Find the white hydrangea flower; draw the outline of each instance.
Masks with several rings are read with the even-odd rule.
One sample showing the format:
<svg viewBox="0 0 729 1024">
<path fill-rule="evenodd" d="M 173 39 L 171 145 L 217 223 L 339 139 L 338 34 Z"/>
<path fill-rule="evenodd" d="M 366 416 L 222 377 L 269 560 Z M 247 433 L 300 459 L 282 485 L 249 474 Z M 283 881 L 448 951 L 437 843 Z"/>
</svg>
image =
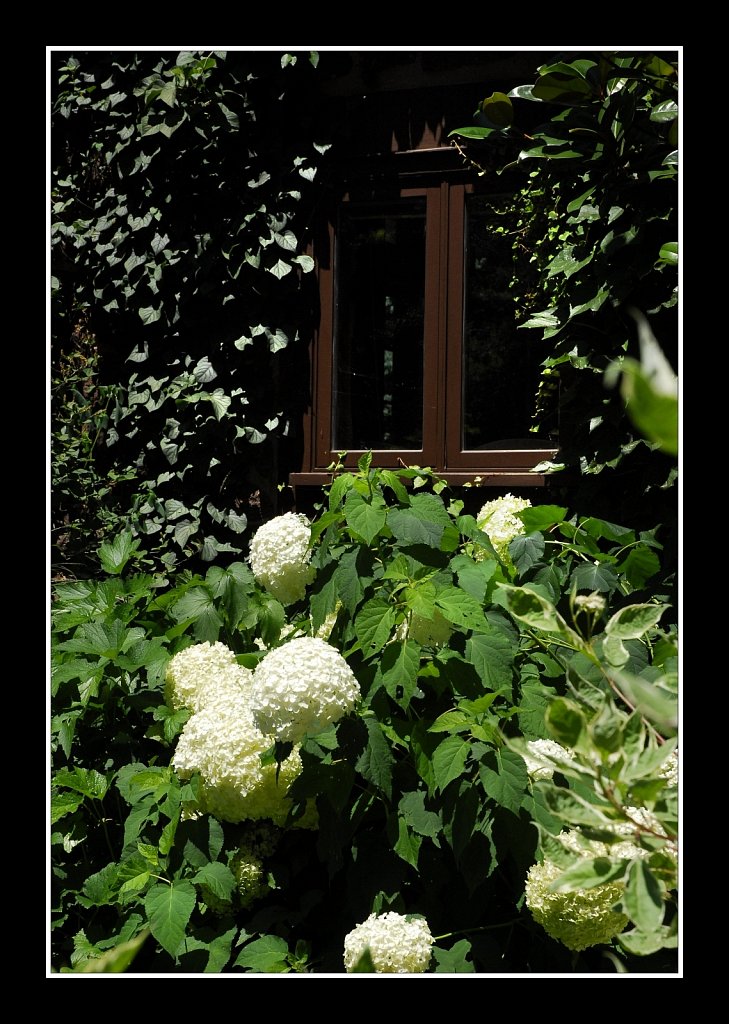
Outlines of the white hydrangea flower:
<svg viewBox="0 0 729 1024">
<path fill-rule="evenodd" d="M 228 686 L 247 687 L 253 677 L 251 671 L 237 664 L 234 652 L 221 642 L 210 643 L 206 641 L 186 648 L 173 656 L 167 666 L 165 678 L 165 698 L 167 705 L 176 710 L 187 708 L 195 712 L 202 709 L 211 690 Z"/>
<path fill-rule="evenodd" d="M 285 822 L 292 803 L 286 796 L 287 788 L 301 772 L 303 764 L 296 750 L 282 763 L 277 780 L 275 763 L 262 767 L 260 757 L 271 745 L 271 738 L 263 735 L 254 722 L 249 702 L 250 690 L 225 686 L 208 692 L 205 705 L 187 721 L 179 738 L 172 764 L 179 776 L 184 779 L 199 771 L 202 785 L 198 809 L 212 814 L 222 820 L 235 823 L 248 819 L 269 819 L 282 826 Z"/>
<path fill-rule="evenodd" d="M 528 499 L 519 498 L 509 494 L 484 504 L 476 517 L 477 527 L 487 534 L 494 548 L 501 559 L 508 565 L 512 564 L 508 549 L 509 543 L 516 537 L 525 534 L 525 527 L 521 520 L 514 514 L 532 506 Z"/>
<path fill-rule="evenodd" d="M 574 757 L 572 753 L 558 743 L 548 739 L 529 740 L 526 745 L 530 752 L 538 757 L 565 759 L 573 761 Z M 545 765 L 539 760 L 531 757 L 525 753 L 522 755 L 526 763 L 528 773 L 531 779 L 535 781 L 542 779 L 552 779 L 555 767 Z"/>
<path fill-rule="evenodd" d="M 258 582 L 285 606 L 305 597 L 306 586 L 314 579 L 314 570 L 309 564 L 311 553 L 310 546 L 311 533 L 309 520 L 302 514 L 288 512 L 261 525 L 251 540 L 249 558 L 252 572 Z"/>
<path fill-rule="evenodd" d="M 297 742 L 306 734 L 315 734 L 353 709 L 360 695 L 359 683 L 341 654 L 324 640 L 314 637 L 297 637 L 265 655 L 254 670 L 251 704 L 254 719 L 261 731 L 281 741 Z"/>
<path fill-rule="evenodd" d="M 659 770 L 659 776 L 665 779 L 668 787 L 678 786 L 678 750 L 674 749 L 669 757 L 663 764 Z"/>
<path fill-rule="evenodd" d="M 551 937 L 561 942 L 569 949 L 577 951 L 609 941 L 624 930 L 628 923 L 628 917 L 612 909 L 621 898 L 625 889 L 623 883 L 608 883 L 575 892 L 563 893 L 550 892 L 549 885 L 563 873 L 563 869 L 546 859 L 542 864 L 534 864 L 528 871 L 525 890 L 527 904 L 533 917 Z"/>
<path fill-rule="evenodd" d="M 393 911 L 381 915 L 371 914 L 366 921 L 356 926 L 344 939 L 344 963 L 347 973 L 351 972 L 367 948 L 376 973 L 404 974 L 423 973 L 427 970 L 430 962 L 434 940 L 425 918 L 415 916 L 408 918 Z"/>
</svg>

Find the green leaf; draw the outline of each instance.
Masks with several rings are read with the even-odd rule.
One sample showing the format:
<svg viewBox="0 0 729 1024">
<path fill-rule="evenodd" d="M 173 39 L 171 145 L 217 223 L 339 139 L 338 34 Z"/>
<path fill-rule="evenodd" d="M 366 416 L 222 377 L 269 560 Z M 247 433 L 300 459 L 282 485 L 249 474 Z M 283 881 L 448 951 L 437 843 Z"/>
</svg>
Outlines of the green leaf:
<svg viewBox="0 0 729 1024">
<path fill-rule="evenodd" d="M 112 575 L 120 574 L 126 565 L 134 556 L 140 545 L 131 532 L 120 533 L 111 543 L 106 542 L 102 544 L 98 550 L 98 555 L 104 571 Z"/>
<path fill-rule="evenodd" d="M 514 538 L 509 545 L 509 552 L 513 562 L 520 574 L 527 572 L 530 568 L 540 560 L 545 550 L 545 541 L 543 536 L 539 531 Z"/>
<path fill-rule="evenodd" d="M 595 887 L 606 883 L 621 880 L 625 874 L 626 869 L 625 864 L 612 862 L 609 857 L 587 858 L 581 858 L 571 866 L 549 885 L 549 891 L 567 893 Z"/>
<path fill-rule="evenodd" d="M 442 949 L 437 946 L 433 946 L 433 955 L 436 961 L 435 974 L 440 973 L 454 974 L 459 973 L 475 973 L 475 966 L 468 958 L 471 951 L 471 943 L 466 939 L 461 939 L 448 950 Z"/>
<path fill-rule="evenodd" d="M 161 318 L 161 310 L 150 307 L 146 307 L 138 309 L 138 314 L 146 326 L 157 321 Z"/>
<path fill-rule="evenodd" d="M 463 775 L 467 758 L 470 752 L 470 744 L 457 736 L 450 736 L 438 745 L 433 754 L 432 760 L 435 783 L 438 789 L 443 792 L 449 783 Z"/>
<path fill-rule="evenodd" d="M 473 666 L 487 689 L 497 691 L 507 688 L 511 685 L 515 647 L 504 634 L 490 629 L 487 633 L 473 633 L 466 642 L 466 658 Z"/>
<path fill-rule="evenodd" d="M 610 819 L 601 811 L 597 805 L 588 802 L 570 790 L 551 785 L 541 784 L 541 790 L 545 805 L 551 813 L 571 826 L 582 825 L 604 830 L 610 826 Z"/>
<path fill-rule="evenodd" d="M 289 970 L 288 957 L 288 946 L 285 940 L 278 936 L 270 935 L 264 935 L 245 946 L 234 963 L 234 966 L 246 967 L 251 973 L 284 973 Z"/>
<path fill-rule="evenodd" d="M 659 259 L 660 261 L 670 265 L 677 265 L 679 260 L 678 253 L 678 242 L 671 242 L 663 245 L 659 251 Z"/>
<path fill-rule="evenodd" d="M 608 621 L 605 627 L 605 632 L 622 640 L 640 638 L 657 624 L 663 613 L 666 609 L 666 605 L 644 604 L 626 606 L 613 615 Z"/>
<path fill-rule="evenodd" d="M 494 128 L 505 129 L 511 127 L 514 119 L 513 106 L 508 96 L 501 92 L 493 92 L 490 96 L 484 99 L 481 105 L 481 112 Z"/>
<path fill-rule="evenodd" d="M 575 747 L 586 730 L 586 720 L 583 712 L 579 706 L 569 699 L 558 697 L 550 703 L 545 716 L 545 721 L 551 735 L 562 745 L 571 749 Z"/>
<path fill-rule="evenodd" d="M 402 817 L 409 827 L 420 835 L 434 838 L 442 831 L 442 824 L 439 814 L 425 809 L 425 794 L 421 791 L 413 791 L 404 794 L 399 803 L 399 810 Z"/>
<path fill-rule="evenodd" d="M 420 646 L 409 640 L 404 642 L 398 641 L 388 644 L 383 653 L 378 669 L 376 679 L 381 679 L 388 693 L 403 709 L 407 709 L 411 699 L 418 686 L 417 678 L 420 661 Z"/>
<path fill-rule="evenodd" d="M 347 524 L 351 531 L 364 540 L 369 546 L 387 522 L 387 513 L 382 500 L 369 502 L 354 489 L 349 489 L 344 505 L 344 513 Z"/>
<path fill-rule="evenodd" d="M 479 766 L 479 773 L 485 792 L 513 814 L 518 815 L 528 786 L 528 774 L 523 758 L 515 752 L 508 749 L 501 749 L 488 754 Z M 496 763 L 496 771 L 491 765 Z"/>
<path fill-rule="evenodd" d="M 496 571 L 497 565 L 496 561 L 492 559 L 477 562 L 463 553 L 451 559 L 450 568 L 457 573 L 459 587 L 476 600 L 482 605 L 484 603 L 488 586 Z"/>
<path fill-rule="evenodd" d="M 87 769 L 76 767 L 72 769 L 63 769 L 56 773 L 54 780 L 55 785 L 66 787 L 92 799 L 103 799 L 108 789 L 108 782 L 104 775 L 93 769 Z"/>
<path fill-rule="evenodd" d="M 123 973 L 130 966 L 150 932 L 145 929 L 133 939 L 121 943 L 99 956 L 95 956 L 86 960 L 75 969 L 75 973 Z"/>
<path fill-rule="evenodd" d="M 439 591 L 435 599 L 435 604 L 449 622 L 462 626 L 467 629 L 478 629 L 487 632 L 489 628 L 481 603 L 473 597 L 456 587 L 450 587 Z"/>
<path fill-rule="evenodd" d="M 664 908 L 660 885 L 651 872 L 644 859 L 639 858 L 632 862 L 629 872 L 623 902 L 627 914 L 640 931 L 650 933 L 656 931 L 663 923 Z"/>
<path fill-rule="evenodd" d="M 395 622 L 396 614 L 394 609 L 384 597 L 376 596 L 365 603 L 357 615 L 354 623 L 355 631 L 365 657 L 370 657 L 374 655 L 384 647 L 391 635 Z"/>
<path fill-rule="evenodd" d="M 611 678 L 618 688 L 625 696 L 633 708 L 656 725 L 660 729 L 673 733 L 678 727 L 678 704 L 676 694 L 640 676 L 634 675 L 616 667 L 611 673 Z"/>
<path fill-rule="evenodd" d="M 458 129 L 454 129 L 449 132 L 449 136 L 458 135 L 466 138 L 481 139 L 487 138 L 498 129 L 474 126 L 468 126 Z"/>
<path fill-rule="evenodd" d="M 154 937 L 170 956 L 175 957 L 184 938 L 187 925 L 196 904 L 196 895 L 194 887 L 189 881 L 182 880 L 168 884 L 159 884 L 150 889 L 145 896 L 145 907 L 148 917 L 150 931 Z"/>
<path fill-rule="evenodd" d="M 291 266 L 279 258 L 273 266 L 266 268 L 272 275 L 279 279 L 282 278 L 291 272 Z"/>
<path fill-rule="evenodd" d="M 612 592 L 618 587 L 619 581 L 613 569 L 605 563 L 582 563 L 574 569 L 570 577 L 570 586 L 578 590 L 584 590 L 604 592 Z"/>
<path fill-rule="evenodd" d="M 237 883 L 230 869 L 225 865 L 219 862 L 205 864 L 192 879 L 194 883 L 204 885 L 218 897 L 223 900 L 229 900 Z"/>
<path fill-rule="evenodd" d="M 59 820 L 67 814 L 74 813 L 83 802 L 83 795 L 77 794 L 68 792 L 53 793 L 51 797 L 51 824 L 55 824 Z"/>
<path fill-rule="evenodd" d="M 396 819 L 397 825 L 397 838 L 393 845 L 395 852 L 407 863 L 417 869 L 419 852 L 422 842 L 422 837 L 410 831 L 406 822 L 401 816 Z"/>
<path fill-rule="evenodd" d="M 623 949 L 632 955 L 641 956 L 647 956 L 666 948 L 676 948 L 678 944 L 678 937 L 676 933 L 671 931 L 670 927 L 662 926 L 655 931 L 647 933 L 637 929 L 621 933 L 616 940 Z"/>
<path fill-rule="evenodd" d="M 394 758 L 388 742 L 378 721 L 370 717 L 364 719 L 368 737 L 367 746 L 355 764 L 355 768 L 365 779 L 384 792 L 389 799 L 392 793 L 392 768 L 394 764 Z"/>
</svg>

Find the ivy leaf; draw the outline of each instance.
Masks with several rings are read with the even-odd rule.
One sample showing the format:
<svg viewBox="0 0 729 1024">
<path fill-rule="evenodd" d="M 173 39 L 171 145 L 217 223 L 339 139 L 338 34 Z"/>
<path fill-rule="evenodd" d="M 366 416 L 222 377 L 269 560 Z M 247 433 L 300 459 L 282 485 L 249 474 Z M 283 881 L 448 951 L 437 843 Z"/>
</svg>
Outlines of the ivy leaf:
<svg viewBox="0 0 729 1024">
<path fill-rule="evenodd" d="M 145 907 L 148 917 L 150 931 L 154 937 L 170 956 L 175 957 L 184 938 L 186 928 L 196 903 L 195 889 L 189 881 L 179 880 L 168 885 L 160 883 L 149 890 L 145 898 Z"/>
<path fill-rule="evenodd" d="M 279 279 L 282 278 L 291 272 L 291 266 L 279 258 L 273 266 L 266 268 L 272 275 Z"/>
<path fill-rule="evenodd" d="M 104 571 L 112 575 L 117 575 L 121 573 L 129 561 L 133 558 L 141 543 L 130 532 L 126 531 L 115 537 L 111 543 L 105 541 L 98 550 L 98 555 Z"/>
<path fill-rule="evenodd" d="M 470 744 L 457 736 L 449 736 L 435 749 L 432 759 L 433 769 L 436 786 L 442 793 L 451 781 L 461 777 L 464 773 L 466 761 L 470 752 Z"/>
<path fill-rule="evenodd" d="M 138 314 L 146 326 L 161 319 L 161 310 L 150 307 L 143 307 L 138 310 Z"/>
</svg>

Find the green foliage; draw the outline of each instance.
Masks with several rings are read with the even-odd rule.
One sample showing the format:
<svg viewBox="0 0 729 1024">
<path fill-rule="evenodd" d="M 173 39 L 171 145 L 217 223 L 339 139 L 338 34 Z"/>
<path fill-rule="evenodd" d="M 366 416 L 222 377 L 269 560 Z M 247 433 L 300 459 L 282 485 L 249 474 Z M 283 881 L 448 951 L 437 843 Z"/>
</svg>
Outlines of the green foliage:
<svg viewBox="0 0 729 1024">
<path fill-rule="evenodd" d="M 243 563 L 168 577 L 129 572 L 128 556 L 144 561 L 122 534 L 102 548 L 109 575 L 103 580 L 55 585 L 52 615 L 52 967 L 56 970 L 104 970 L 108 953 L 138 973 L 343 973 L 343 938 L 373 911 L 423 915 L 435 940 L 431 970 L 444 974 L 608 969 L 672 970 L 677 942 L 677 790 L 665 774 L 677 742 L 677 629 L 655 536 L 552 505 L 524 510 L 531 534 L 541 537 L 533 556 L 508 568 L 489 553 L 433 474 L 421 469 L 375 470 L 365 458 L 356 472 L 337 475 L 312 530 L 313 579 L 303 600 L 271 614 L 271 600 Z M 207 814 L 191 815 L 200 779 L 180 780 L 170 763 L 189 713 L 165 705 L 164 680 L 168 658 L 193 642 L 221 640 L 248 666 L 292 635 L 316 635 L 326 618 L 327 641 L 342 653 L 359 681 L 362 698 L 354 712 L 302 741 L 301 772 L 288 789 L 293 811 L 284 828 L 246 820 L 234 825 Z M 551 892 L 555 897 L 616 885 L 626 929 L 611 942 L 610 961 L 602 957 L 605 944 L 572 955 L 533 919 L 525 902 L 526 871 L 542 858 L 556 865 Z M 438 614 L 448 628 L 414 640 L 411 633 Z M 297 816 L 314 800 L 316 828 L 297 828 Z M 550 738 L 563 745 L 563 753 L 536 751 L 527 742 Z M 610 586 L 575 570 L 598 564 Z M 267 764 L 289 754 L 271 744 Z M 372 972 L 364 958 L 355 970 Z"/>
<path fill-rule="evenodd" d="M 486 98 L 474 113 L 475 125 L 450 132 L 465 141 L 467 157 L 477 166 L 493 152 L 502 157 L 502 171 L 527 174 L 528 180 L 502 212 L 498 229 L 514 236 L 514 298 L 519 326 L 540 333 L 544 357 L 537 401 L 537 425 L 558 429 L 560 448 L 553 467 L 555 486 L 581 507 L 599 507 L 638 522 L 648 494 L 653 515 L 674 514 L 674 501 L 664 490 L 672 483 L 677 439 L 675 391 L 656 384 L 655 365 L 645 366 L 646 329 L 663 352 L 669 379 L 678 359 L 677 267 L 678 257 L 678 68 L 675 54 L 605 52 L 539 67 L 534 83 Z M 606 389 L 608 371 L 624 374 L 621 389 Z M 640 374 L 641 359 L 653 387 Z"/>
<path fill-rule="evenodd" d="M 56 544 L 68 563 L 125 524 L 131 527 L 156 565 L 172 565 L 242 552 L 251 509 L 273 507 L 277 475 L 270 476 L 301 402 L 299 384 L 311 324 L 309 275 L 314 266 L 299 226 L 307 223 L 315 193 L 313 182 L 328 144 L 317 134 L 309 98 L 318 59 L 282 61 L 275 53 L 121 52 L 52 53 L 52 219 L 54 394 L 52 455 Z"/>
</svg>

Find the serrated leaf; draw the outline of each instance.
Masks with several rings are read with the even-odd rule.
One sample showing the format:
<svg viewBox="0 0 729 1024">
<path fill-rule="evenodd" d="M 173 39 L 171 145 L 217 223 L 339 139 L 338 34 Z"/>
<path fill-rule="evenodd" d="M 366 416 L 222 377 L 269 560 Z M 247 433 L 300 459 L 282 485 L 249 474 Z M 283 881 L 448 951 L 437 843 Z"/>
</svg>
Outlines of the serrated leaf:
<svg viewBox="0 0 729 1024">
<path fill-rule="evenodd" d="M 112 542 L 104 542 L 97 551 L 104 571 L 112 575 L 120 574 L 128 562 L 134 555 L 141 544 L 130 532 L 123 532 L 115 537 Z"/>
<path fill-rule="evenodd" d="M 289 970 L 288 959 L 288 946 L 285 940 L 277 936 L 269 935 L 264 935 L 245 946 L 235 961 L 234 966 L 246 967 L 251 973 L 284 973 Z"/>
<path fill-rule="evenodd" d="M 586 721 L 585 716 L 581 708 L 571 700 L 559 697 L 550 703 L 545 716 L 545 721 L 551 736 L 557 740 L 560 744 L 570 749 L 575 748 L 586 729 Z"/>
<path fill-rule="evenodd" d="M 437 607 L 448 621 L 468 629 L 476 629 L 488 632 L 488 623 L 485 618 L 482 605 L 475 598 L 456 587 L 449 587 L 438 592 L 435 601 Z"/>
<path fill-rule="evenodd" d="M 545 550 L 545 541 L 543 536 L 539 531 L 514 538 L 509 545 L 509 552 L 515 566 L 520 574 L 527 572 L 530 568 L 540 560 Z"/>
<path fill-rule="evenodd" d="M 204 865 L 191 880 L 195 883 L 204 885 L 220 899 L 229 901 L 236 884 L 235 878 L 229 867 L 219 862 L 215 862 Z"/>
<path fill-rule="evenodd" d="M 364 604 L 356 616 L 354 624 L 355 632 L 365 657 L 371 657 L 381 650 L 390 638 L 395 622 L 396 614 L 394 609 L 385 598 L 377 596 Z"/>
<path fill-rule="evenodd" d="M 387 512 L 383 503 L 378 504 L 370 503 L 355 490 L 352 489 L 348 491 L 344 506 L 345 519 L 349 528 L 369 545 L 384 526 L 387 520 Z"/>
<path fill-rule="evenodd" d="M 511 686 L 515 647 L 503 633 L 490 630 L 484 633 L 473 633 L 466 643 L 466 658 L 473 666 L 487 689 L 497 691 Z"/>
<path fill-rule="evenodd" d="M 93 769 L 87 769 L 76 767 L 72 769 L 63 769 L 57 772 L 54 778 L 54 785 L 63 786 L 92 799 L 103 799 L 108 789 L 108 782 L 104 775 Z"/>
<path fill-rule="evenodd" d="M 67 792 L 53 793 L 51 796 L 51 824 L 54 824 L 64 816 L 77 810 L 83 802 L 84 796 L 78 793 L 66 791 Z"/>
<path fill-rule="evenodd" d="M 660 571 L 660 562 L 658 556 L 645 545 L 639 545 L 630 550 L 625 560 L 618 567 L 619 571 L 624 573 L 633 588 L 642 589 L 648 581 Z"/>
<path fill-rule="evenodd" d="M 417 689 L 417 677 L 420 661 L 420 647 L 411 640 L 403 642 L 397 641 L 389 644 L 384 651 L 379 665 L 377 678 L 381 678 L 388 693 L 402 708 L 407 708 L 413 695 Z"/>
<path fill-rule="evenodd" d="M 149 929 L 154 937 L 170 956 L 175 957 L 184 938 L 186 928 L 196 904 L 196 895 L 194 887 L 189 881 L 181 880 L 168 885 L 160 884 L 149 890 L 145 898 L 145 909 L 148 916 Z"/>
<path fill-rule="evenodd" d="M 357 761 L 355 766 L 357 771 L 368 781 L 381 790 L 390 799 L 392 791 L 392 770 L 394 759 L 391 749 L 379 723 L 374 719 L 369 717 L 364 719 L 368 735 L 368 742 L 366 748 Z"/>
<path fill-rule="evenodd" d="M 432 761 L 435 783 L 437 788 L 443 792 L 449 783 L 463 775 L 467 758 L 470 752 L 470 744 L 457 736 L 449 736 L 434 751 Z"/>
<path fill-rule="evenodd" d="M 528 774 L 523 758 L 514 751 L 507 749 L 501 749 L 487 755 L 488 759 L 479 764 L 479 773 L 485 792 L 503 806 L 517 816 L 528 787 Z M 495 770 L 488 762 L 496 765 Z"/>
<path fill-rule="evenodd" d="M 612 568 L 604 563 L 583 563 L 576 567 L 570 577 L 570 586 L 580 590 L 585 590 L 611 593 L 619 586 L 619 580 Z"/>
</svg>

